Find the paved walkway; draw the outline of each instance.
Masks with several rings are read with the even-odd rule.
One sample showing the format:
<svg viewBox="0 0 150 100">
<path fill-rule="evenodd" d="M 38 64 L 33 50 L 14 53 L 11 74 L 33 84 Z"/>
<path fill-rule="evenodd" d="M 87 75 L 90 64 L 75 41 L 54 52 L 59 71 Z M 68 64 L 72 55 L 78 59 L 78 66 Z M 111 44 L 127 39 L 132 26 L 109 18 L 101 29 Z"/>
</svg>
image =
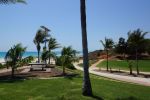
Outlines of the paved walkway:
<svg viewBox="0 0 150 100">
<path fill-rule="evenodd" d="M 139 77 L 125 76 L 119 75 L 108 73 L 98 71 L 94 70 L 98 68 L 94 67 L 103 60 L 99 60 L 98 62 L 93 65 L 95 66 L 90 67 L 89 70 L 90 73 L 101 76 L 114 79 L 118 80 L 123 81 L 134 83 L 146 86 L 150 86 L 150 78 L 143 78 Z M 83 61 L 78 61 L 80 62 L 78 63 L 74 63 L 75 68 L 79 70 L 83 71 L 83 68 L 78 66 L 78 64 Z"/>
</svg>

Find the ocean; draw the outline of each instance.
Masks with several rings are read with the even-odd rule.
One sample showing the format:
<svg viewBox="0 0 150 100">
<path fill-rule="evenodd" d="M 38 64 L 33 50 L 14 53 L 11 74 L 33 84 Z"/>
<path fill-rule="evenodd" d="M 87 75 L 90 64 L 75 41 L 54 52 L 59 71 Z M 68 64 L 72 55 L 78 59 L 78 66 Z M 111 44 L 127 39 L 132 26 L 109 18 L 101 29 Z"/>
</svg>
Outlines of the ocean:
<svg viewBox="0 0 150 100">
<path fill-rule="evenodd" d="M 37 52 L 25 52 L 23 56 L 23 58 L 30 56 L 37 57 L 38 56 Z M 0 52 L 0 59 L 4 59 L 7 52 Z M 56 53 L 55 51 L 56 55 L 58 55 L 59 57 L 60 54 L 61 53 L 57 51 Z"/>
<path fill-rule="evenodd" d="M 23 56 L 23 58 L 30 56 L 37 57 L 38 56 L 37 52 L 25 52 Z M 0 59 L 4 59 L 7 52 L 0 52 Z M 59 51 L 55 51 L 56 55 L 59 56 L 61 55 L 61 52 Z M 82 55 L 82 54 L 80 51 L 79 54 L 76 55 L 80 56 Z"/>
</svg>

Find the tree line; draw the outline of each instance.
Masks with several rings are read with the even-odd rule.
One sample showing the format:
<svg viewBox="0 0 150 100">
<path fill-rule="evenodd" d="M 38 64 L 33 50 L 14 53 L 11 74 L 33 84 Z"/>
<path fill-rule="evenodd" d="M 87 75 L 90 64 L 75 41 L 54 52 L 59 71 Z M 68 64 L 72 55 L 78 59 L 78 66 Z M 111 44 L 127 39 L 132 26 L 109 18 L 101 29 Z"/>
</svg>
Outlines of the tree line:
<svg viewBox="0 0 150 100">
<path fill-rule="evenodd" d="M 108 70 L 108 61 L 109 51 L 114 51 L 116 53 L 121 54 L 123 59 L 127 61 L 129 63 L 130 73 L 131 75 L 132 73 L 132 69 L 131 64 L 130 57 L 136 61 L 136 68 L 137 74 L 139 74 L 139 70 L 138 61 L 140 58 L 142 53 L 150 54 L 150 39 L 145 38 L 145 37 L 148 33 L 149 32 L 145 32 L 140 29 L 136 29 L 138 30 L 130 31 L 126 34 L 128 35 L 127 41 L 125 38 L 121 37 L 119 39 L 118 43 L 115 44 L 113 40 L 110 38 L 105 38 L 105 41 L 100 40 L 100 42 L 101 42 L 103 46 L 105 51 L 106 51 L 107 59 L 107 72 Z M 127 55 L 128 57 L 125 56 Z"/>
</svg>

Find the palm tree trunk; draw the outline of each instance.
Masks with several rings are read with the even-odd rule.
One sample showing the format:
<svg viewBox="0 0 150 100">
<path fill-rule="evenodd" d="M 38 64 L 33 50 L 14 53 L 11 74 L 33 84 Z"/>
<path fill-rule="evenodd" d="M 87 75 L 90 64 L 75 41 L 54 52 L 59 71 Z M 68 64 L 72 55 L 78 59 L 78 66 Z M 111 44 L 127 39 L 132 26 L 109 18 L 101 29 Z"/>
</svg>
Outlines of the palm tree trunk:
<svg viewBox="0 0 150 100">
<path fill-rule="evenodd" d="M 47 49 L 46 45 L 46 41 L 45 42 L 45 51 Z M 45 39 L 46 40 L 46 37 Z"/>
<path fill-rule="evenodd" d="M 38 49 L 38 63 L 40 63 L 40 51 Z"/>
<path fill-rule="evenodd" d="M 62 64 L 63 70 L 63 75 L 65 75 L 65 68 L 64 64 Z"/>
<path fill-rule="evenodd" d="M 88 47 L 87 38 L 86 23 L 86 9 L 85 11 L 86 7 L 85 4 L 85 0 L 80 0 L 80 4 L 81 4 L 80 8 L 81 12 L 81 21 L 82 35 L 82 39 L 83 53 L 83 66 L 84 70 L 83 83 L 83 88 L 82 93 L 83 95 L 92 96 L 92 89 L 90 80 L 89 75 L 89 69 L 88 54 L 88 49 L 87 45 Z"/>
<path fill-rule="evenodd" d="M 63 75 L 65 75 L 65 66 L 63 66 Z"/>
<path fill-rule="evenodd" d="M 139 75 L 139 71 L 138 62 L 138 50 L 136 48 L 136 63 L 137 75 Z"/>
<path fill-rule="evenodd" d="M 130 75 L 132 75 L 132 66 L 130 66 Z"/>
<path fill-rule="evenodd" d="M 130 75 L 132 75 L 132 63 L 130 61 L 129 63 Z"/>
<path fill-rule="evenodd" d="M 106 50 L 107 54 L 107 72 L 108 70 L 108 50 Z"/>
<path fill-rule="evenodd" d="M 124 52 L 123 55 L 123 60 L 125 60 L 125 56 L 126 57 Z"/>
<path fill-rule="evenodd" d="M 15 70 L 13 66 L 12 67 L 12 71 L 11 76 L 13 80 L 14 77 L 14 72 Z"/>
<path fill-rule="evenodd" d="M 49 57 L 49 65 L 50 63 L 50 55 Z M 49 54 L 51 51 L 52 50 L 49 50 Z"/>
</svg>

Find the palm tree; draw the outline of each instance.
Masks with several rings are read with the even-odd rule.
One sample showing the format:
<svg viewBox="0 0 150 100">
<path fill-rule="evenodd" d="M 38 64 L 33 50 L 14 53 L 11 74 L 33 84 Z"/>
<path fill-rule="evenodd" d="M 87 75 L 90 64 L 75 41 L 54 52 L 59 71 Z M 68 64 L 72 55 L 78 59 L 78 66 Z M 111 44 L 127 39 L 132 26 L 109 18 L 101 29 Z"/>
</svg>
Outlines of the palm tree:
<svg viewBox="0 0 150 100">
<path fill-rule="evenodd" d="M 20 3 L 25 3 L 26 4 L 25 0 L 0 0 L 0 4 L 8 4 L 13 3 L 11 4 Z"/>
<path fill-rule="evenodd" d="M 38 30 L 36 34 L 36 36 L 35 36 L 33 41 L 36 46 L 38 53 L 38 64 L 40 61 L 40 50 L 41 48 L 40 43 L 42 43 L 45 36 L 44 35 L 42 30 Z"/>
<path fill-rule="evenodd" d="M 92 96 L 92 89 L 90 80 L 89 75 L 89 67 L 88 52 L 88 48 L 87 37 L 86 22 L 86 6 L 85 2 L 86 4 L 85 0 L 80 0 L 80 7 L 81 19 L 81 23 L 82 35 L 82 39 L 83 53 L 83 63 L 84 73 L 83 82 L 83 86 L 82 93 L 83 95 Z"/>
<path fill-rule="evenodd" d="M 43 26 L 40 27 L 45 30 L 43 32 L 45 36 L 44 35 L 43 43 L 45 43 L 45 47 L 44 45 L 43 50 L 45 50 L 46 52 L 47 46 L 46 48 L 46 44 L 48 41 L 47 37 L 51 36 L 47 33 L 50 31 L 47 27 Z"/>
<path fill-rule="evenodd" d="M 61 52 L 61 57 L 60 58 L 62 63 L 63 69 L 63 73 L 65 76 L 65 67 L 71 65 L 72 62 L 76 61 L 77 57 L 76 56 L 76 52 L 77 54 L 76 50 L 72 49 L 72 47 L 70 46 L 68 47 L 63 47 L 62 51 Z"/>
<path fill-rule="evenodd" d="M 51 37 L 48 41 L 48 49 L 50 54 L 49 57 L 49 63 L 50 65 L 50 60 L 51 56 L 54 56 L 52 52 L 52 50 L 53 50 L 60 47 L 55 38 Z"/>
<path fill-rule="evenodd" d="M 103 46 L 106 51 L 107 57 L 107 72 L 108 70 L 108 53 L 111 48 L 112 48 L 114 43 L 112 39 L 109 39 L 105 38 L 105 44 L 101 39 L 100 42 L 101 42 Z"/>
<path fill-rule="evenodd" d="M 54 58 L 55 59 L 56 58 L 56 54 L 54 52 L 50 52 L 46 50 L 45 52 L 45 49 L 42 53 L 41 57 L 44 62 L 45 60 L 45 63 L 47 63 L 46 60 L 50 57 Z"/>
<path fill-rule="evenodd" d="M 18 45 L 15 45 L 9 50 L 8 51 L 6 54 L 5 59 L 6 63 L 10 65 L 12 69 L 12 75 L 11 73 L 12 77 L 13 79 L 14 77 L 14 73 L 15 69 L 19 66 L 17 66 L 18 62 L 22 59 L 22 57 L 26 50 L 26 47 L 22 47 L 22 45 L 20 44 L 16 44 Z"/>
<path fill-rule="evenodd" d="M 145 37 L 144 39 L 145 35 L 149 32 L 143 32 L 142 30 L 138 29 L 136 31 L 135 29 L 132 33 L 131 31 L 129 32 L 128 33 L 128 41 L 127 39 L 128 44 L 131 49 L 131 50 L 135 50 L 132 52 L 135 52 L 136 66 L 137 74 L 139 74 L 138 59 L 138 55 L 141 53 L 145 51 Z"/>
</svg>

